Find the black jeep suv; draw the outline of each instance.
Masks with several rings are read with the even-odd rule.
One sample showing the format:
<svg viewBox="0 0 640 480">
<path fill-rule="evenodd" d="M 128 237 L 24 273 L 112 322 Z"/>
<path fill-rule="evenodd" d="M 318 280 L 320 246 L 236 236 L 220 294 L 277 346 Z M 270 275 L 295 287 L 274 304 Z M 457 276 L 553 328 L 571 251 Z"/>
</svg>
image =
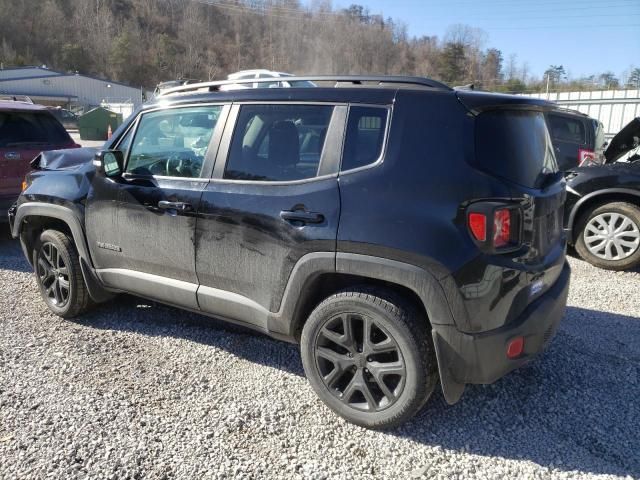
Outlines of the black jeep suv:
<svg viewBox="0 0 640 480">
<path fill-rule="evenodd" d="M 40 158 L 26 180 L 27 187 L 10 213 L 13 236 L 19 237 L 25 254 L 34 267 L 41 294 L 51 310 L 64 318 L 81 314 L 91 305 L 122 291 L 248 326 L 277 338 L 300 343 L 304 369 L 314 390 L 331 409 L 356 424 L 379 429 L 399 424 L 418 412 L 439 382 L 447 402 L 453 404 L 460 399 L 466 384 L 491 383 L 533 357 L 550 341 L 565 309 L 570 273 L 565 260 L 566 243 L 562 225 L 565 182 L 558 170 L 544 116 L 549 103 L 529 98 L 455 90 L 421 77 L 295 77 L 318 84 L 318 88 L 220 90 L 229 81 L 189 85 L 170 90 L 140 109 L 93 159 L 86 151 Z"/>
</svg>

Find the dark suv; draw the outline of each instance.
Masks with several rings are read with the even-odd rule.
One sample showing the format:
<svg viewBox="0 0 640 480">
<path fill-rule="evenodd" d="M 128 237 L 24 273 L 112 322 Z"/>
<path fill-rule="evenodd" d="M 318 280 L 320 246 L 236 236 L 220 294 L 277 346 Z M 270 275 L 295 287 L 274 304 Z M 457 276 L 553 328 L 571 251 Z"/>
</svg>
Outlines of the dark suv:
<svg viewBox="0 0 640 480">
<path fill-rule="evenodd" d="M 6 230 L 6 213 L 9 207 L 16 201 L 21 190 L 23 180 L 30 167 L 30 163 L 41 151 L 56 149 L 78 147 L 63 127 L 44 106 L 21 101 L 0 101 L 0 223 L 3 223 Z"/>
<path fill-rule="evenodd" d="M 418 77 L 293 77 L 318 84 L 318 88 L 220 90 L 238 80 L 181 86 L 165 93 L 133 115 L 94 159 L 80 153 L 48 163 L 45 154 L 11 214 L 12 230 L 35 269 L 41 294 L 51 310 L 64 318 L 82 314 L 93 301 L 105 301 L 118 292 L 126 292 L 247 326 L 283 340 L 300 343 L 304 370 L 313 388 L 329 407 L 350 421 L 373 429 L 397 425 L 417 413 L 440 382 L 447 403 L 457 403 L 466 385 L 490 383 L 534 357 L 550 341 L 564 312 L 570 278 L 562 220 L 566 184 L 558 169 L 543 114 L 551 105 L 536 99 L 453 90 L 437 82 Z"/>
<path fill-rule="evenodd" d="M 578 167 L 600 162 L 606 145 L 604 128 L 601 122 L 575 110 L 557 108 L 546 113 L 548 126 L 554 146 L 556 158 L 561 171 L 566 171 Z"/>
</svg>

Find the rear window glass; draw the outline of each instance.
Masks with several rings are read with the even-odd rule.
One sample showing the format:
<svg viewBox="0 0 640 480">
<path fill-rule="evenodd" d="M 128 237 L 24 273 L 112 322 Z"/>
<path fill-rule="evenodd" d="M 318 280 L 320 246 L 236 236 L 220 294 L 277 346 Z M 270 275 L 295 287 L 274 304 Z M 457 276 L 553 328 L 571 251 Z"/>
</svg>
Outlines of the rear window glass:
<svg viewBox="0 0 640 480">
<path fill-rule="evenodd" d="M 555 140 L 570 142 L 580 144 L 586 144 L 586 139 L 585 128 L 582 121 L 559 115 L 549 115 L 549 125 L 551 136 Z"/>
<path fill-rule="evenodd" d="M 62 145 L 71 143 L 70 137 L 64 128 L 51 114 L 43 112 L 0 112 L 0 147 L 17 147 L 23 145 L 43 144 L 44 145 Z"/>
<path fill-rule="evenodd" d="M 476 120 L 476 167 L 515 183 L 531 188 L 539 186 L 545 175 L 557 172 L 558 168 L 543 113 L 528 111 L 502 111 L 498 110 L 481 113 Z"/>
<path fill-rule="evenodd" d="M 381 154 L 384 142 L 388 111 L 387 108 L 375 107 L 351 107 L 349 111 L 349 116 L 342 163 L 341 170 L 344 171 L 368 165 L 377 161 Z"/>
</svg>

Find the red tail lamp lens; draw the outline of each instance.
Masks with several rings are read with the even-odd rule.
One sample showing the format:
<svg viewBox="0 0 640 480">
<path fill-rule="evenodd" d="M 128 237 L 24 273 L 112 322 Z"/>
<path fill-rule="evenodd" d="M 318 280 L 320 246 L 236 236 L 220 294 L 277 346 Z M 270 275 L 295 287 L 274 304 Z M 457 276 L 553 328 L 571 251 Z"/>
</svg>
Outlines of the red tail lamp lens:
<svg viewBox="0 0 640 480">
<path fill-rule="evenodd" d="M 505 246 L 509 244 L 511 235 L 511 213 L 509 209 L 496 210 L 494 217 L 494 229 L 493 243 L 496 248 Z"/>
<path fill-rule="evenodd" d="M 510 340 L 507 346 L 506 354 L 509 359 L 514 359 L 520 356 L 524 349 L 524 337 L 517 337 L 511 340 Z"/>
<path fill-rule="evenodd" d="M 486 241 L 487 221 L 486 216 L 481 213 L 470 213 L 468 220 L 470 229 L 475 239 L 482 242 Z"/>
</svg>

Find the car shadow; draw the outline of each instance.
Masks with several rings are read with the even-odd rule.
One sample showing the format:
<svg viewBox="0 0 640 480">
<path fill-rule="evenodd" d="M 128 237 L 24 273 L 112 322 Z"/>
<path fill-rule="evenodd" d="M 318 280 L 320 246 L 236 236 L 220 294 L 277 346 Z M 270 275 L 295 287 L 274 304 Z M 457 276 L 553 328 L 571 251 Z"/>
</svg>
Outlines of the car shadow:
<svg viewBox="0 0 640 480">
<path fill-rule="evenodd" d="M 640 319 L 616 314 L 569 307 L 556 337 L 542 356 L 491 385 L 469 385 L 460 402 L 452 406 L 446 404 L 439 388 L 419 414 L 406 424 L 386 434 L 449 450 L 484 456 L 530 461 L 555 470 L 617 475 L 640 475 L 639 437 L 640 423 Z M 94 328 L 130 331 L 147 335 L 176 337 L 222 349 L 256 363 L 303 376 L 298 347 L 233 327 L 221 321 L 128 296 L 122 296 L 118 302 L 99 307 L 75 322 Z M 221 329 L 237 333 L 233 335 L 221 335 Z"/>
<path fill-rule="evenodd" d="M 117 301 L 99 305 L 79 318 L 71 321 L 93 328 L 132 332 L 150 336 L 170 336 L 222 349 L 244 358 L 249 361 L 285 371 L 300 376 L 304 375 L 297 345 L 277 341 L 265 335 L 246 327 L 203 315 L 175 308 L 129 295 L 118 295 Z M 232 333 L 235 335 L 221 335 L 221 333 Z"/>
</svg>

